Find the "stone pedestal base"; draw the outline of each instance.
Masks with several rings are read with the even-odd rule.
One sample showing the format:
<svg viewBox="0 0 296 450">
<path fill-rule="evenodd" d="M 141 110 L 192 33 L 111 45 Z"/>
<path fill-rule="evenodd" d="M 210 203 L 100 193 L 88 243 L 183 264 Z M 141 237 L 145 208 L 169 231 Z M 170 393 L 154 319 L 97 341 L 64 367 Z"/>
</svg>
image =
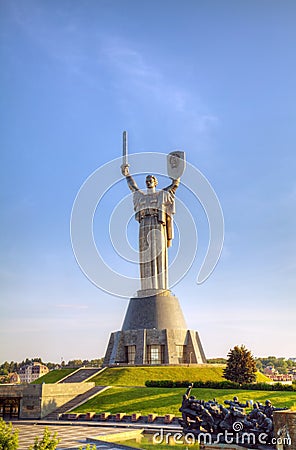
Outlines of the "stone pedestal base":
<svg viewBox="0 0 296 450">
<path fill-rule="evenodd" d="M 160 291 L 150 290 L 138 291 L 138 297 L 131 298 L 128 306 L 122 328 L 123 331 L 145 329 L 156 329 L 160 330 L 165 329 L 185 329 L 187 328 L 185 320 L 177 297 L 173 295 L 169 290 Z"/>
<path fill-rule="evenodd" d="M 205 355 L 197 331 L 178 329 L 140 329 L 136 330 L 118 331 L 111 334 L 104 361 L 104 366 L 117 365 L 153 365 L 162 364 L 169 365 L 206 363 Z"/>
<path fill-rule="evenodd" d="M 130 299 L 121 331 L 114 332 L 111 334 L 104 360 L 104 366 L 123 364 L 140 365 L 175 364 L 206 363 L 205 356 L 197 331 L 187 330 L 186 323 L 177 297 L 172 294 L 169 290 L 151 290 L 138 290 L 138 296 Z"/>
</svg>

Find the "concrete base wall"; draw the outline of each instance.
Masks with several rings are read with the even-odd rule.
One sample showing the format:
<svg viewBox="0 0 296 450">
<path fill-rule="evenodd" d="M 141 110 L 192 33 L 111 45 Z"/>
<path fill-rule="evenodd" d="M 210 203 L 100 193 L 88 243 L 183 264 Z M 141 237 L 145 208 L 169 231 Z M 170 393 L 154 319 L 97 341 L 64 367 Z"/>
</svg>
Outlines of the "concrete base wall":
<svg viewBox="0 0 296 450">
<path fill-rule="evenodd" d="M 40 419 L 77 396 L 87 391 L 96 385 L 92 381 L 90 383 L 53 384 L 19 385 L 0 385 L 0 397 L 5 398 L 19 398 L 20 400 L 19 419 Z"/>
<path fill-rule="evenodd" d="M 3 399 L 19 399 L 19 418 L 24 419 L 30 419 L 41 418 L 41 408 L 42 388 L 41 384 L 32 385 L 28 384 L 22 385 L 0 385 L 0 397 Z"/>
<path fill-rule="evenodd" d="M 71 400 L 77 396 L 84 393 L 89 390 L 95 386 L 95 382 L 83 382 L 81 383 L 70 383 L 66 385 L 66 383 L 60 384 L 45 384 L 41 385 L 42 387 L 41 415 L 41 419 L 50 413 L 54 411 L 59 407 L 63 405 Z"/>
<path fill-rule="evenodd" d="M 160 291 L 154 290 L 142 290 L 138 292 L 138 296 L 130 299 L 121 331 L 112 332 L 104 359 L 104 366 L 123 364 L 140 365 L 168 364 L 205 363 L 206 361 L 205 355 L 197 332 L 187 329 L 186 323 L 177 297 L 172 294 L 169 290 Z M 160 357 L 156 357 L 157 353 Z"/>
<path fill-rule="evenodd" d="M 202 364 L 207 362 L 197 331 L 187 330 L 186 323 L 177 297 L 168 290 L 159 291 L 155 289 L 138 291 L 138 296 L 130 299 L 121 331 L 116 331 L 111 334 L 104 360 L 104 365 L 109 366 L 121 364 L 141 365 L 168 364 Z"/>
<path fill-rule="evenodd" d="M 20 416 L 19 414 L 20 419 L 37 419 L 42 418 L 42 384 L 36 385 L 22 385 L 18 387 L 23 388 L 21 401 L 20 402 Z"/>
<path fill-rule="evenodd" d="M 142 329 L 138 330 L 116 331 L 111 334 L 104 361 L 105 366 L 123 364 L 145 365 L 160 364 L 171 365 L 191 363 L 196 364 L 206 363 L 205 355 L 197 332 L 192 330 L 180 329 Z M 151 360 L 151 346 L 161 346 L 161 361 L 157 362 Z M 133 362 L 128 360 L 128 348 L 133 346 L 135 347 L 135 357 Z"/>
</svg>

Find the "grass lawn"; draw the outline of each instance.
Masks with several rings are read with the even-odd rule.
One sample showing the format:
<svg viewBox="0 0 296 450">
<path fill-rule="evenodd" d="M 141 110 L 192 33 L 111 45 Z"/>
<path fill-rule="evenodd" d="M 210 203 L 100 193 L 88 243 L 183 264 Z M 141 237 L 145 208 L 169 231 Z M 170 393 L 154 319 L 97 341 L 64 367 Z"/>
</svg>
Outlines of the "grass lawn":
<svg viewBox="0 0 296 450">
<path fill-rule="evenodd" d="M 182 443 L 183 439 L 174 441 L 173 436 L 170 436 L 168 442 L 166 442 L 166 438 L 164 438 L 164 442 L 155 444 L 153 441 L 153 435 L 151 434 L 141 435 L 140 439 L 116 441 L 116 443 L 132 447 L 133 448 L 139 449 L 139 442 L 140 444 L 140 448 L 144 450 L 156 450 L 156 444 L 158 449 L 165 450 L 170 450 L 174 449 L 179 450 L 188 450 L 191 448 L 194 450 L 199 450 L 200 448 L 199 443 Z"/>
<path fill-rule="evenodd" d="M 75 409 L 75 412 L 79 412 L 84 413 L 92 411 L 99 412 L 112 412 L 110 413 L 124 412 L 128 414 L 133 413 L 139 413 L 146 415 L 149 413 L 156 413 L 160 415 L 171 413 L 180 416 L 179 409 L 181 405 L 182 396 L 186 390 L 178 388 L 126 388 L 114 387 L 107 390 Z M 241 401 L 250 400 L 264 402 L 268 398 L 275 406 L 282 407 L 296 407 L 296 392 L 247 391 L 241 390 L 199 389 L 193 389 L 192 392 L 197 398 L 207 400 L 215 398 L 222 404 L 226 399 L 232 399 L 236 394 Z"/>
<path fill-rule="evenodd" d="M 192 367 L 184 366 L 159 367 L 161 366 L 151 367 L 127 367 L 109 368 L 91 379 L 93 381 L 98 385 L 125 386 L 144 386 L 146 380 L 154 380 L 193 381 L 226 381 L 222 378 L 224 365 L 211 364 L 207 365 L 196 366 Z M 268 381 L 270 380 L 262 374 L 258 374 L 257 381 L 263 382 Z"/>
<path fill-rule="evenodd" d="M 30 384 L 40 384 L 44 383 L 48 384 L 55 383 L 76 370 L 76 369 L 71 368 L 73 369 L 68 368 L 70 369 L 63 369 L 53 370 L 39 378 Z"/>
</svg>

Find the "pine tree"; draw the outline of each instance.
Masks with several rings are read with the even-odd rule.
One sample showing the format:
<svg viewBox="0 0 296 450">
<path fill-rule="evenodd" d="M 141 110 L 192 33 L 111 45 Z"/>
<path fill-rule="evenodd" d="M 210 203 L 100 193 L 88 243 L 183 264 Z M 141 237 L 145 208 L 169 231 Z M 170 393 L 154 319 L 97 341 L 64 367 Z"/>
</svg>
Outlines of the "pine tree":
<svg viewBox="0 0 296 450">
<path fill-rule="evenodd" d="M 247 383 L 251 383 L 256 381 L 256 364 L 255 360 L 250 351 L 243 345 L 240 346 L 236 346 L 230 350 L 228 354 L 227 365 L 223 372 L 223 377 L 228 380 L 242 384 Z"/>
</svg>

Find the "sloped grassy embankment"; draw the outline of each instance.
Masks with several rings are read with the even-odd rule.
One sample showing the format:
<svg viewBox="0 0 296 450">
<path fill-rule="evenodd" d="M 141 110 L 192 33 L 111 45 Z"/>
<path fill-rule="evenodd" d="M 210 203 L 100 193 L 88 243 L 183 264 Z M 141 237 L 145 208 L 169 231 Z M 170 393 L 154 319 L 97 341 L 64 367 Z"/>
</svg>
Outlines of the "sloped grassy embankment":
<svg viewBox="0 0 296 450">
<path fill-rule="evenodd" d="M 68 375 L 69 375 L 77 369 L 64 368 L 66 369 L 61 369 L 53 370 L 39 378 L 30 384 L 40 384 L 44 383 L 48 384 L 52 384 L 56 383 L 61 380 Z"/>
<path fill-rule="evenodd" d="M 91 379 L 96 385 L 113 386 L 77 408 L 74 412 L 88 412 L 92 411 L 101 412 L 107 411 L 112 413 L 121 412 L 128 414 L 136 412 L 143 414 L 154 413 L 161 415 L 169 413 L 179 415 L 179 409 L 184 389 L 180 388 L 145 388 L 145 380 L 202 381 L 223 381 L 223 365 L 203 365 L 191 367 L 184 366 L 168 367 L 127 367 L 109 368 Z M 250 399 L 263 402 L 268 398 L 274 404 L 280 407 L 287 406 L 296 408 L 296 392 L 276 392 L 223 389 L 204 389 L 193 389 L 192 394 L 199 398 L 206 400 L 215 398 L 222 403 L 226 400 L 236 395 L 243 401 Z M 39 379 L 34 383 L 55 383 L 74 371 L 74 369 L 53 370 Z M 268 380 L 265 376 L 259 373 L 257 377 L 257 382 L 263 382 Z"/>
<path fill-rule="evenodd" d="M 150 388 L 112 387 L 90 400 L 86 403 L 75 409 L 75 412 L 85 413 L 90 411 L 115 413 L 122 412 L 127 414 L 136 413 L 140 413 L 144 415 L 151 413 L 155 413 L 159 415 L 169 414 L 180 415 L 179 409 L 181 405 L 182 397 L 184 393 L 184 389 L 178 388 Z M 264 402 L 267 398 L 275 405 L 279 407 L 296 407 L 296 392 L 280 392 L 221 389 L 206 389 L 193 389 L 192 392 L 197 398 L 207 400 L 216 398 L 219 403 L 224 403 L 224 400 L 233 398 L 236 394 L 241 401 L 250 400 Z"/>
<path fill-rule="evenodd" d="M 183 366 L 175 367 L 129 367 L 109 368 L 92 379 L 98 385 L 112 386 L 111 388 L 77 408 L 74 412 L 102 412 L 107 411 L 111 413 L 122 412 L 127 414 L 138 413 L 145 415 L 149 413 L 155 413 L 159 415 L 170 414 L 180 415 L 179 409 L 184 391 L 182 388 L 148 388 L 144 387 L 146 379 L 161 380 L 218 381 L 223 381 L 223 365 L 204 365 L 192 367 Z M 199 398 L 207 400 L 215 398 L 222 403 L 226 400 L 236 395 L 243 401 L 250 399 L 263 402 L 268 398 L 277 406 L 296 406 L 296 392 L 280 392 L 221 389 L 206 389 L 193 389 L 192 394 Z M 258 373 L 257 382 L 263 382 L 269 379 L 263 375 Z"/>
<path fill-rule="evenodd" d="M 223 371 L 224 365 L 214 365 L 207 364 L 193 367 L 183 366 L 178 366 L 132 367 L 127 367 L 109 368 L 91 379 L 98 385 L 125 386 L 145 386 L 145 382 L 148 380 L 166 380 L 181 381 L 185 380 L 194 381 L 200 380 L 201 381 L 223 381 Z M 263 374 L 264 381 L 268 380 Z"/>
</svg>

